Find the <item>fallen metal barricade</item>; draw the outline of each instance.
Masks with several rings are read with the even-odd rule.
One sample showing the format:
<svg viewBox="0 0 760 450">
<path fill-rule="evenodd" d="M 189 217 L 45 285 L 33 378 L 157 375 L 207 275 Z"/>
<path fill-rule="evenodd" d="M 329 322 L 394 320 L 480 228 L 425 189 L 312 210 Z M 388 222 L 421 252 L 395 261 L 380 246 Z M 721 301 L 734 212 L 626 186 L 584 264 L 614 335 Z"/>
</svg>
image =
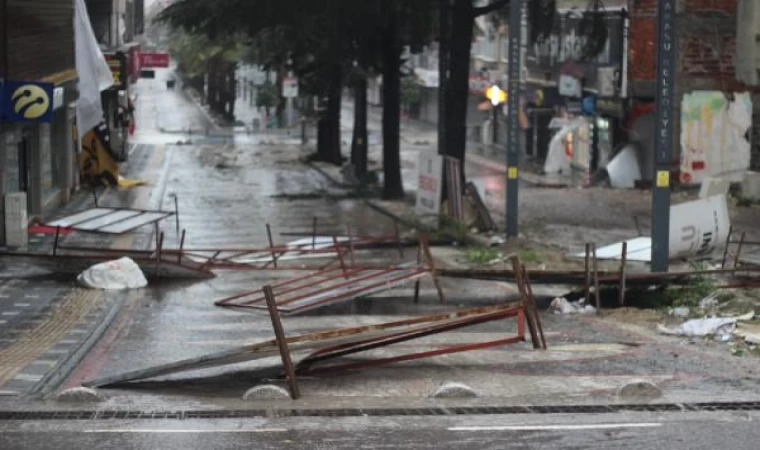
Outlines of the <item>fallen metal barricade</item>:
<svg viewBox="0 0 760 450">
<path fill-rule="evenodd" d="M 536 310 L 529 280 L 525 276 L 524 266 L 515 258 L 513 262 L 518 278 L 518 286 L 521 296 L 520 302 L 460 310 L 448 313 L 422 316 L 393 322 L 320 332 L 288 337 L 285 333 L 272 286 L 263 287 L 263 292 L 275 335 L 275 339 L 222 352 L 93 380 L 83 385 L 90 387 L 100 387 L 111 386 L 189 371 L 256 360 L 280 355 L 292 398 L 297 399 L 300 395 L 297 379 L 298 374 L 315 374 L 371 367 L 398 362 L 481 349 L 525 341 L 526 325 L 535 349 L 547 349 L 539 316 Z M 409 353 L 392 357 L 319 367 L 323 362 L 335 360 L 350 354 L 356 354 L 399 343 L 508 318 L 516 318 L 516 335 L 492 341 L 470 344 L 439 346 L 432 350 Z M 297 365 L 293 365 L 293 352 L 310 351 Z"/>
<path fill-rule="evenodd" d="M 385 291 L 406 283 L 419 280 L 423 276 L 430 275 L 439 295 L 439 300 L 443 303 L 445 298 L 437 276 L 437 272 L 425 237 L 421 235 L 417 263 L 408 263 L 382 268 L 370 268 L 356 265 L 353 261 L 349 266 L 338 251 L 340 267 L 322 270 L 303 276 L 286 280 L 271 286 L 278 311 L 287 315 L 305 312 L 312 309 Z M 223 299 L 214 303 L 218 306 L 262 309 L 266 309 L 266 299 L 258 289 Z M 419 291 L 419 283 L 415 287 L 415 302 Z"/>
<path fill-rule="evenodd" d="M 96 207 L 46 223 L 47 226 L 73 229 L 79 231 L 112 234 L 123 234 L 134 230 L 143 226 L 156 223 L 171 216 L 175 216 L 177 212 L 118 208 Z"/>
<path fill-rule="evenodd" d="M 175 255 L 167 254 L 163 247 L 164 237 L 163 233 L 156 233 L 156 248 L 152 250 L 140 250 L 87 247 L 67 247 L 59 244 L 61 226 L 58 226 L 52 253 L 10 252 L 0 254 L 0 256 L 19 258 L 26 260 L 40 267 L 57 273 L 78 274 L 95 264 L 106 262 L 125 257 L 131 258 L 140 268 L 148 278 L 206 279 L 216 277 L 207 265 L 192 261 L 180 254 Z"/>
</svg>

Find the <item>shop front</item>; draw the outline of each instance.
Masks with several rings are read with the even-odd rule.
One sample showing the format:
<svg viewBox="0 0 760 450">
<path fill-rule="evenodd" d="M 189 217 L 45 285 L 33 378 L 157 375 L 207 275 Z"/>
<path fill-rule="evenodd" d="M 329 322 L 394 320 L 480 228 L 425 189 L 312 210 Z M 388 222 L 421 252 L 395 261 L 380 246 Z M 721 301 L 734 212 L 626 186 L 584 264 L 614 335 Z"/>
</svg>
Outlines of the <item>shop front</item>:
<svg viewBox="0 0 760 450">
<path fill-rule="evenodd" d="M 134 117 L 134 106 L 135 100 L 131 92 L 135 83 L 139 80 L 141 68 L 140 61 L 140 45 L 131 44 L 113 52 L 103 53 L 114 77 L 114 85 L 109 89 L 102 91 L 101 95 L 106 124 L 109 131 L 111 145 L 115 158 L 121 162 L 126 161 L 129 153 L 129 137 L 134 131 L 135 126 Z"/>
</svg>

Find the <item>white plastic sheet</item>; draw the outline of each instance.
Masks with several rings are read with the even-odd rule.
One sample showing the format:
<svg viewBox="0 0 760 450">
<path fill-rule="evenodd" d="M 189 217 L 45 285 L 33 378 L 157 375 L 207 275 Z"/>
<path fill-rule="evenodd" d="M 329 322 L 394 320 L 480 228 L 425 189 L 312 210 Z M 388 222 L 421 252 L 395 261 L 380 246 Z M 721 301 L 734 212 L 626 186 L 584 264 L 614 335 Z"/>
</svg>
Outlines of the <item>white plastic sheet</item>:
<svg viewBox="0 0 760 450">
<path fill-rule="evenodd" d="M 80 285 L 87 288 L 94 289 L 112 290 L 135 289 L 146 287 L 148 282 L 140 268 L 132 259 L 125 257 L 118 260 L 97 264 L 84 271 L 78 276 L 77 280 Z"/>
<path fill-rule="evenodd" d="M 555 314 L 561 314 L 565 315 L 576 314 L 594 314 L 597 312 L 595 307 L 588 305 L 584 305 L 585 301 L 571 302 L 567 301 L 564 297 L 558 297 L 551 302 L 550 307 L 554 310 Z"/>
<path fill-rule="evenodd" d="M 114 84 L 113 76 L 95 37 L 87 10 L 85 0 L 75 0 L 75 14 L 74 19 L 76 67 L 79 78 L 78 88 L 79 94 L 76 111 L 77 118 L 78 142 L 81 142 L 83 136 L 103 121 L 104 115 L 101 104 L 101 92 Z"/>
<path fill-rule="evenodd" d="M 737 318 L 720 318 L 714 317 L 712 318 L 692 319 L 675 328 L 669 328 L 662 325 L 658 325 L 658 331 L 664 334 L 691 337 L 704 337 L 713 336 L 716 340 L 724 342 L 729 340 L 736 329 Z"/>
</svg>

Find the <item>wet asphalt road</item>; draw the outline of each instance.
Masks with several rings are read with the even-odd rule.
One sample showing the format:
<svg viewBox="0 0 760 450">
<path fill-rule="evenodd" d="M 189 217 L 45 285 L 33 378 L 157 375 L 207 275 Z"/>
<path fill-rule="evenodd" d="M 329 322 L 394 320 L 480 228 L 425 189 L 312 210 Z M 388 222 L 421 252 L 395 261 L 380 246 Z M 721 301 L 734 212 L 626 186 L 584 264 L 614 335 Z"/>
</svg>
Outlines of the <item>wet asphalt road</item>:
<svg viewBox="0 0 760 450">
<path fill-rule="evenodd" d="M 648 450 L 673 449 L 712 450 L 721 449 L 744 450 L 756 449 L 760 431 L 756 425 L 758 414 L 688 413 L 657 415 L 640 413 L 590 416 L 491 416 L 433 417 L 255 419 L 250 420 L 121 422 L 105 421 L 38 423 L 6 423 L 0 425 L 0 447 L 5 450 L 26 449 L 50 450 L 77 449 L 163 450 L 250 449 L 336 450 L 379 449 L 483 450 L 524 449 L 625 449 Z"/>
</svg>

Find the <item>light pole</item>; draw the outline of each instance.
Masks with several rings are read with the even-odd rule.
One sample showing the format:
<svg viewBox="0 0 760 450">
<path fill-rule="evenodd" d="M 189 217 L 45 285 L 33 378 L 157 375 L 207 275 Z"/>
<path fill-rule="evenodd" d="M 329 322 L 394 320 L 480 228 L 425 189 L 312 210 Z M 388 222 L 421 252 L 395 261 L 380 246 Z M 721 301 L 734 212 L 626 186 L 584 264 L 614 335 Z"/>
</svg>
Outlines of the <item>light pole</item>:
<svg viewBox="0 0 760 450">
<path fill-rule="evenodd" d="M 508 87 L 507 104 L 508 108 L 507 161 L 506 208 L 506 224 L 507 238 L 513 238 L 518 236 L 518 191 L 519 187 L 518 172 L 520 145 L 519 109 L 520 102 L 519 98 L 521 87 L 522 57 L 522 19 L 525 0 L 510 1 L 509 20 L 509 48 Z"/>
<path fill-rule="evenodd" d="M 657 12 L 658 34 L 657 38 L 656 107 L 655 146 L 655 169 L 652 202 L 652 249 L 651 266 L 652 272 L 667 272 L 669 265 L 670 215 L 671 195 L 670 171 L 672 158 L 674 110 L 677 47 L 676 34 L 676 0 L 658 0 Z"/>
</svg>

